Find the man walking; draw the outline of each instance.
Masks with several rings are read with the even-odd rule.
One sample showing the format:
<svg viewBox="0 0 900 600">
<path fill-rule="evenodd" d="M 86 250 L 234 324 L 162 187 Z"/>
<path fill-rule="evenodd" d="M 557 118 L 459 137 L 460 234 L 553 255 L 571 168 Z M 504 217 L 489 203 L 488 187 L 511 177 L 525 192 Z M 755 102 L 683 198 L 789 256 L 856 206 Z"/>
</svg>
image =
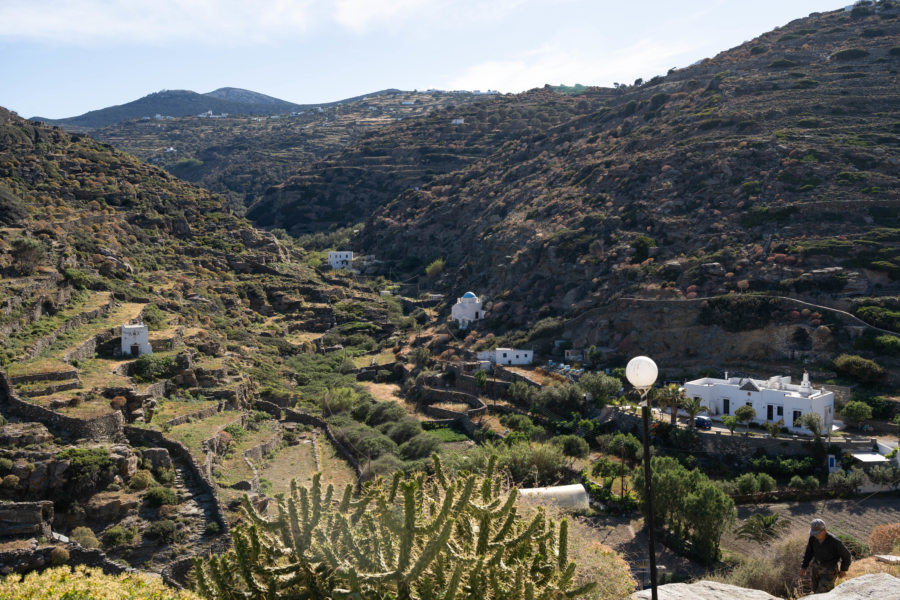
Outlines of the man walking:
<svg viewBox="0 0 900 600">
<path fill-rule="evenodd" d="M 801 566 L 801 576 L 806 577 L 807 568 L 811 566 L 812 593 L 819 593 L 828 592 L 834 588 L 836 578 L 841 578 L 845 576 L 851 562 L 851 554 L 843 543 L 833 535 L 827 532 L 824 521 L 820 519 L 816 519 L 811 522 L 810 535 Z"/>
</svg>

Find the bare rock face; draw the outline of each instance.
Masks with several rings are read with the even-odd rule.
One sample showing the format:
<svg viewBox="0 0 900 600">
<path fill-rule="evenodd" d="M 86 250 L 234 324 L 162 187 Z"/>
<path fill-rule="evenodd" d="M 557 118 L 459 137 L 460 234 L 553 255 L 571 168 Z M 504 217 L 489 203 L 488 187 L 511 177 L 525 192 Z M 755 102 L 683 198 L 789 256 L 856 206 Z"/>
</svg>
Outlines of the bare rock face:
<svg viewBox="0 0 900 600">
<path fill-rule="evenodd" d="M 799 600 L 900 600 L 900 579 L 885 573 L 875 573 L 861 576 L 847 581 L 835 587 L 831 592 L 805 596 Z"/>
<path fill-rule="evenodd" d="M 150 462 L 154 470 L 164 469 L 168 469 L 172 468 L 172 462 L 168 450 L 164 448 L 146 448 L 141 450 L 142 458 Z"/>
<path fill-rule="evenodd" d="M 763 591 L 746 589 L 723 583 L 707 581 L 702 581 L 692 584 L 678 583 L 665 585 L 658 587 L 658 600 L 778 600 L 777 598 Z M 631 600 L 650 600 L 652 591 L 648 589 L 632 594 Z"/>
</svg>

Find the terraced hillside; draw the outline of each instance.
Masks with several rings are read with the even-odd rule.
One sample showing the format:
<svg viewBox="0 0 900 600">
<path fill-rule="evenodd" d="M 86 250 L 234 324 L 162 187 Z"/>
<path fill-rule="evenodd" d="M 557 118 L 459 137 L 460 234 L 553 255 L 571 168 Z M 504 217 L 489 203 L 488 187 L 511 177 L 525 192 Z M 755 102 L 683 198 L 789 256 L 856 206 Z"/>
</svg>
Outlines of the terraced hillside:
<svg viewBox="0 0 900 600">
<path fill-rule="evenodd" d="M 413 324 L 396 300 L 383 299 L 378 292 L 390 282 L 357 283 L 349 273 L 316 271 L 321 255 L 306 253 L 292 241 L 261 232 L 226 208 L 223 199 L 87 137 L 23 120 L 0 109 L 0 209 L 5 225 L 0 235 L 0 499 L 51 502 L 52 528 L 88 547 L 101 546 L 109 557 L 162 572 L 172 580 L 183 581 L 193 554 L 222 550 L 237 498 L 248 492 L 263 507 L 274 489 L 284 489 L 291 478 L 308 479 L 313 469 L 324 469 L 327 480 L 344 485 L 359 475 L 356 458 L 333 444 L 337 441 L 321 417 L 320 397 L 328 388 L 355 385 L 356 362 L 378 364 Z M 152 354 L 135 357 L 121 353 L 121 325 L 138 322 L 148 325 Z M 296 470 L 295 446 L 311 442 L 317 450 Z M 3 560 L 15 555 L 17 544 L 0 541 Z M 263 471 L 288 478 L 274 482 L 259 474 Z M 324 347 L 340 347 L 340 354 L 325 355 Z"/>
<path fill-rule="evenodd" d="M 398 90 L 386 90 L 358 98 L 320 105 L 295 107 L 289 112 L 259 116 L 217 116 L 213 118 L 201 118 L 194 115 L 168 119 L 131 119 L 90 131 L 92 136 L 151 163 L 162 167 L 184 180 L 203 186 L 228 198 L 232 206 L 241 208 L 252 203 L 270 187 L 287 180 L 303 166 L 336 152 L 367 133 L 403 119 L 420 116 L 431 111 L 485 101 L 486 97 L 468 93 L 424 92 L 405 92 Z"/>
</svg>

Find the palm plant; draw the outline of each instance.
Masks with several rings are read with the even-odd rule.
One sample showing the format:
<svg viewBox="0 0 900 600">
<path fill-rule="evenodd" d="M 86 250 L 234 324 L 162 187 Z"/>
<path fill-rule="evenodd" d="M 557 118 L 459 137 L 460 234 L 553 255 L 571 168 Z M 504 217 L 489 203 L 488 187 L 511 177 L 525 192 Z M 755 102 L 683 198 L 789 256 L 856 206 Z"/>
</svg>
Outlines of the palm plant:
<svg viewBox="0 0 900 600">
<path fill-rule="evenodd" d="M 778 513 L 767 515 L 758 513 L 751 516 L 735 529 L 735 534 L 738 538 L 759 543 L 765 543 L 773 540 L 780 536 L 790 525 L 789 521 L 780 517 Z"/>
<path fill-rule="evenodd" d="M 695 424 L 695 420 L 699 413 L 710 410 L 707 406 L 701 404 L 700 399 L 695 397 L 684 397 L 681 403 L 681 408 L 687 412 L 689 416 L 689 428 L 694 430 Z"/>
</svg>

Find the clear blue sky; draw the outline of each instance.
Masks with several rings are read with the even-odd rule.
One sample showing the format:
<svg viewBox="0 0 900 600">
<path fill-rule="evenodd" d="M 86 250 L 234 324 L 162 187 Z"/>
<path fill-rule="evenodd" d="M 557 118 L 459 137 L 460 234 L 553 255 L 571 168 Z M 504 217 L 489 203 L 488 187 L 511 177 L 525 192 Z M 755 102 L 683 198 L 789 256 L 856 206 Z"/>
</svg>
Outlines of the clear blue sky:
<svg viewBox="0 0 900 600">
<path fill-rule="evenodd" d="M 26 117 L 62 118 L 129 101 L 162 89 L 190 89 L 201 93 L 227 86 L 245 88 L 297 103 L 327 102 L 382 89 L 492 89 L 513 93 L 550 83 L 601 85 L 645 79 L 713 55 L 812 12 L 836 10 L 853 0 L 694 0 L 670 1 L 554 0 L 183 0 L 0 0 L 0 55 L 3 65 L 0 81 L 0 104 Z"/>
</svg>

